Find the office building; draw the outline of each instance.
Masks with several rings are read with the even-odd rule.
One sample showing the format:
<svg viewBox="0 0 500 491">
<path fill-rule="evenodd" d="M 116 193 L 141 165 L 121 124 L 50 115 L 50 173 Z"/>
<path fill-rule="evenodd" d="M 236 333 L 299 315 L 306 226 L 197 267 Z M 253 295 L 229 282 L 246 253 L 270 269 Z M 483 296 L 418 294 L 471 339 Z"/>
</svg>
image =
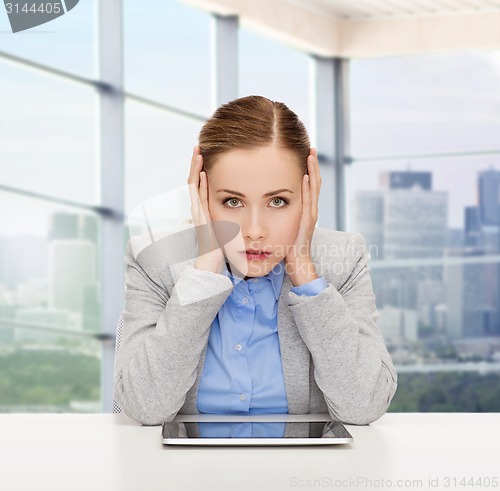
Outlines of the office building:
<svg viewBox="0 0 500 491">
<path fill-rule="evenodd" d="M 480 214 L 480 220 L 483 225 L 499 225 L 500 221 L 500 172 L 490 167 L 490 169 L 479 172 L 478 185 L 479 208 Z"/>
<path fill-rule="evenodd" d="M 448 197 L 447 192 L 431 191 L 426 191 L 419 188 L 408 190 L 399 189 L 386 192 L 384 203 L 384 258 L 391 259 L 437 258 L 443 257 L 447 239 L 447 226 L 448 214 L 447 203 Z"/>
<path fill-rule="evenodd" d="M 442 264 L 425 265 L 417 260 L 428 260 L 443 258 L 448 242 L 448 193 L 443 191 L 433 191 L 426 188 L 432 181 L 430 172 L 410 173 L 410 177 L 405 177 L 406 172 L 398 172 L 393 180 L 395 188 L 375 191 L 359 191 L 355 194 L 354 203 L 355 229 L 363 234 L 369 243 L 379 243 L 380 259 L 384 259 L 383 268 L 372 270 L 372 279 L 374 288 L 377 292 L 377 300 L 381 306 L 391 306 L 422 311 L 424 307 L 418 304 L 418 285 L 420 281 L 431 280 L 438 283 L 442 282 Z M 391 172 L 382 174 L 381 181 L 391 182 Z M 405 260 L 403 265 L 399 260 Z"/>
<path fill-rule="evenodd" d="M 357 191 L 354 195 L 354 204 L 353 209 L 354 213 L 355 229 L 363 233 L 365 239 L 373 260 L 381 260 L 384 256 L 384 191 Z"/>
<path fill-rule="evenodd" d="M 480 337 L 490 335 L 499 335 L 500 318 L 498 312 L 498 281 L 497 268 L 487 261 L 487 256 L 482 249 L 463 249 L 450 251 L 449 256 L 454 259 L 458 259 L 446 265 L 444 273 L 447 287 L 447 335 L 449 339 L 458 339 L 464 337 Z"/>
<path fill-rule="evenodd" d="M 410 309 L 403 309 L 391 307 L 385 307 L 379 310 L 379 327 L 386 341 L 398 344 L 404 341 L 416 341 L 418 337 L 417 316 L 415 311 Z"/>
<path fill-rule="evenodd" d="M 482 247 L 482 234 L 481 227 L 480 208 L 477 206 L 467 206 L 464 210 L 464 222 L 465 246 L 474 247 Z"/>
<path fill-rule="evenodd" d="M 432 173 L 428 171 L 415 171 L 408 170 L 404 171 L 391 171 L 380 173 L 380 181 L 381 187 L 388 189 L 410 189 L 418 187 L 419 189 L 430 191 L 432 188 Z"/>
<path fill-rule="evenodd" d="M 49 247 L 49 308 L 56 309 L 65 309 L 76 312 L 82 312 L 84 300 L 84 289 L 86 285 L 94 283 L 97 279 L 95 270 L 96 258 L 96 244 L 85 240 L 54 240 Z"/>
<path fill-rule="evenodd" d="M 77 238 L 88 240 L 97 243 L 99 230 L 99 221 L 97 216 L 92 215 L 85 213 L 56 212 L 51 215 L 50 220 L 50 229 L 49 236 L 50 240 L 79 239 Z"/>
</svg>

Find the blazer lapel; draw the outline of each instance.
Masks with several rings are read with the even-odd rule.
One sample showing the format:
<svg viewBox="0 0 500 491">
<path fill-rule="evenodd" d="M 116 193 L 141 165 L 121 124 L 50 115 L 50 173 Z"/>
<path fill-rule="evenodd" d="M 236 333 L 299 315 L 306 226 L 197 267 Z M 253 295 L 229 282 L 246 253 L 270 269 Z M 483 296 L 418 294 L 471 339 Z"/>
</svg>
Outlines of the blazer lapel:
<svg viewBox="0 0 500 491">
<path fill-rule="evenodd" d="M 288 295 L 292 286 L 290 277 L 285 273 L 278 303 L 278 332 L 282 363 L 286 392 L 288 403 L 288 409 L 290 414 L 303 414 L 309 412 L 309 406 L 310 382 L 309 378 L 310 360 L 310 353 L 299 333 L 288 305 Z"/>
</svg>

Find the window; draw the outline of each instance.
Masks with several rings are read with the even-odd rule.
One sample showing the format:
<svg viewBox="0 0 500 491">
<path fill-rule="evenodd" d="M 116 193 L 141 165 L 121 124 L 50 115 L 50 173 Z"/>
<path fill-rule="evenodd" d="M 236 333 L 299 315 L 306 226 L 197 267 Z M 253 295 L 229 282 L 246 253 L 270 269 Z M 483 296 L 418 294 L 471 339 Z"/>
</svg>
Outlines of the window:
<svg viewBox="0 0 500 491">
<path fill-rule="evenodd" d="M 100 289 L 99 266 L 100 236 L 99 217 L 93 213 L 11 193 L 0 192 L 0 384 L 2 395 L 0 412 L 48 412 L 96 411 L 100 409 L 100 372 L 101 342 L 95 338 L 100 331 Z"/>
<path fill-rule="evenodd" d="M 193 148 L 198 142 L 198 133 L 203 122 L 174 114 L 138 103 L 127 100 L 125 107 L 126 111 L 125 116 L 126 194 L 126 209 L 129 210 L 136 207 L 142 202 L 152 197 L 187 184 Z"/>
<path fill-rule="evenodd" d="M 493 116 L 500 79 L 495 55 L 480 54 L 454 54 L 387 59 L 353 61 L 351 75 L 352 164 L 346 167 L 347 229 L 361 232 L 365 237 L 372 257 L 371 275 L 380 316 L 378 322 L 399 373 L 399 387 L 391 407 L 391 411 L 499 411 L 500 392 L 491 395 L 491 387 L 500 381 L 500 193 L 500 149 L 498 145 L 499 123 Z"/>
<path fill-rule="evenodd" d="M 145 7 L 144 2 L 136 0 L 123 0 L 124 20 L 124 55 L 125 71 L 124 82 L 126 91 L 152 100 L 197 114 L 209 116 L 210 111 L 211 78 L 210 69 L 210 16 L 195 8 L 173 0 L 157 2 L 151 2 Z"/>
<path fill-rule="evenodd" d="M 239 92 L 238 97 L 249 95 L 261 95 L 280 102 L 284 102 L 289 108 L 295 112 L 308 129 L 310 126 L 310 108 L 311 102 L 308 98 L 310 83 L 310 77 L 311 61 L 307 54 L 277 43 L 244 28 L 239 27 Z"/>
<path fill-rule="evenodd" d="M 98 168 L 96 164 L 97 150 L 97 133 L 95 127 L 97 112 L 97 94 L 93 88 L 49 76 L 43 72 L 4 62 L 0 59 L 0 75 L 3 89 L 0 93 L 0 105 L 2 112 L 0 131 L 0 182 L 5 185 L 70 200 L 96 204 L 98 200 Z"/>
<path fill-rule="evenodd" d="M 96 73 L 95 58 L 95 0 L 90 0 L 80 1 L 76 7 L 46 24 L 12 34 L 11 26 L 4 10 L 0 16 L 0 26 L 1 46 L 0 51 L 23 59 L 86 78 L 94 78 Z"/>
<path fill-rule="evenodd" d="M 101 201 L 99 157 L 106 129 L 99 126 L 100 94 L 97 90 L 94 53 L 99 53 L 92 40 L 96 23 L 93 2 L 81 2 L 74 10 L 44 26 L 10 36 L 4 35 L 0 66 L 3 89 L 0 99 L 3 117 L 0 123 L 0 346 L 0 390 L 2 394 L 1 412 L 72 411 L 97 412 L 103 409 L 101 380 L 112 380 L 109 359 L 113 337 L 101 323 L 101 274 L 103 265 L 122 260 L 126 240 L 104 248 L 101 230 L 116 210 L 103 209 Z M 124 25 L 125 100 L 124 122 L 126 174 L 126 211 L 133 210 L 152 197 L 165 193 L 175 200 L 177 190 L 186 184 L 191 156 L 200 126 L 209 113 L 210 102 L 209 45 L 209 16 L 172 0 L 145 8 L 141 1 L 124 1 Z M 122 162 L 107 161 L 105 171 L 121 173 Z M 54 76 L 52 69 L 68 72 Z M 157 212 L 151 205 L 149 219 Z M 114 249 L 113 257 L 101 256 Z M 77 82 L 75 75 L 89 79 Z M 145 22 L 136 22 L 139 14 Z M 113 237 L 121 237 L 114 228 Z M 110 405 L 112 394 L 106 393 Z M 119 203 L 120 191 L 114 198 Z"/>
</svg>

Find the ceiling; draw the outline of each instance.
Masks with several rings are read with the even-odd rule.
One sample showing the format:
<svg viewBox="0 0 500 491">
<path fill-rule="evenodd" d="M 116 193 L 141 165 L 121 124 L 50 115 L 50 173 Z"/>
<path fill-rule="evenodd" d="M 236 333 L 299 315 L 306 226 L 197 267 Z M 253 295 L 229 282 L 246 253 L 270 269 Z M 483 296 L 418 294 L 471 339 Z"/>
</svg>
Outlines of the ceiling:
<svg viewBox="0 0 500 491">
<path fill-rule="evenodd" d="M 312 55 L 327 57 L 361 58 L 461 51 L 500 50 L 500 0 L 179 0 L 208 12 L 222 16 L 236 15 L 240 25 Z"/>
<path fill-rule="evenodd" d="M 364 20 L 396 18 L 417 16 L 465 14 L 483 13 L 500 11 L 500 0 L 287 0 L 291 3 L 297 4 L 320 13 L 347 20 Z"/>
</svg>

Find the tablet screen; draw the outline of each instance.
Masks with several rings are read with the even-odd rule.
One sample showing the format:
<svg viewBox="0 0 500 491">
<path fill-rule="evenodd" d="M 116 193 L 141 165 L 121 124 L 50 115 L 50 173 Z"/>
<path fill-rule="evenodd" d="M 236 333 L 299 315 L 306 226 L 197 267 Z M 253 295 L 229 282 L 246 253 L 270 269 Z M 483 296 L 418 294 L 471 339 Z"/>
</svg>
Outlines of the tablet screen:
<svg viewBox="0 0 500 491">
<path fill-rule="evenodd" d="M 341 423 L 336 421 L 321 422 L 183 422 L 168 422 L 163 424 L 163 438 L 172 439 L 191 438 L 226 439 L 230 438 L 245 439 L 268 439 L 272 438 L 281 439 L 291 438 L 296 439 L 318 439 L 322 438 L 335 439 L 352 439 L 351 435 Z"/>
</svg>

